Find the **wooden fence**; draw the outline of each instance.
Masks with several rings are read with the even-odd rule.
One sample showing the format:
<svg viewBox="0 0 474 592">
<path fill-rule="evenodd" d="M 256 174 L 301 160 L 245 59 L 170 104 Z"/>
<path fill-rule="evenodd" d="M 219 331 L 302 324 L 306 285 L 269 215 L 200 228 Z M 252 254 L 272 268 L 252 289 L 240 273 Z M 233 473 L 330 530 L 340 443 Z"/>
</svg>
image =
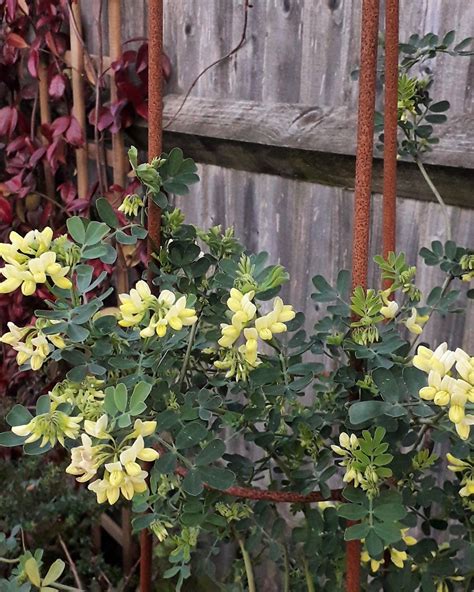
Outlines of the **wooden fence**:
<svg viewBox="0 0 474 592">
<path fill-rule="evenodd" d="M 351 254 L 357 84 L 351 75 L 358 68 L 360 17 L 360 3 L 341 0 L 255 0 L 245 19 L 244 0 L 165 0 L 165 49 L 173 68 L 164 104 L 165 148 L 178 145 L 199 163 L 202 181 L 188 197 L 175 198 L 175 203 L 185 211 L 189 221 L 206 227 L 214 224 L 231 225 L 249 249 L 265 249 L 291 272 L 292 279 L 284 297 L 307 315 L 309 329 L 321 313 L 313 308 L 311 276 L 321 273 L 331 281 L 341 267 L 350 268 Z M 450 124 L 440 129 L 441 143 L 426 159 L 428 169 L 449 206 L 449 216 L 455 240 L 461 245 L 474 245 L 474 104 L 474 58 L 443 56 L 421 67 L 435 72 L 434 96 L 451 101 Z M 416 167 L 409 162 L 399 163 L 398 247 L 416 264 L 419 249 L 435 239 L 444 240 L 443 215 Z M 102 44 L 104 70 L 120 52 L 120 38 L 108 26 L 121 21 L 121 41 L 131 48 L 146 37 L 146 0 L 109 0 L 106 11 L 102 1 L 82 0 L 80 21 L 89 53 L 98 56 Z M 469 36 L 474 18 L 474 4 L 463 0 L 405 0 L 401 2 L 401 40 L 413 33 L 444 33 L 455 28 L 459 39 Z M 449 320 L 435 319 L 425 333 L 429 342 L 449 341 L 451 347 L 462 346 L 473 351 L 474 339 L 469 329 L 474 319 L 474 307 L 470 303 L 465 315 Z M 375 161 L 371 251 L 381 251 L 381 159 Z M 124 566 L 129 570 L 132 558 L 129 524 L 125 518 L 122 530 L 106 516 L 101 525 L 117 540 L 124 542 Z M 124 177 L 124 161 L 118 156 L 124 138 L 118 137 L 105 157 L 114 170 L 115 183 Z M 420 285 L 427 290 L 440 281 L 436 269 L 419 266 Z M 244 35 L 243 47 L 200 77 L 183 106 L 184 96 L 204 68 L 237 47 Z M 145 145 L 146 130 L 133 129 L 128 139 Z M 370 270 L 372 284 L 379 285 L 376 269 Z M 91 144 L 88 157 L 99 158 Z M 77 65 L 75 51 L 67 57 Z"/>
</svg>

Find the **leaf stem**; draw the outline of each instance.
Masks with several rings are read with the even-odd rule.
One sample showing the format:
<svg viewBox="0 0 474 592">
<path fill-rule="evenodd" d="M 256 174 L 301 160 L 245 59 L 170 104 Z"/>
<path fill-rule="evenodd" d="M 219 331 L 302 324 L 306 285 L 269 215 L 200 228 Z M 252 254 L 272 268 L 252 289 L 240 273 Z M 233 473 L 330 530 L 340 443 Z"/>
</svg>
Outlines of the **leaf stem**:
<svg viewBox="0 0 474 592">
<path fill-rule="evenodd" d="M 190 358 L 191 354 L 192 348 L 196 334 L 199 322 L 199 319 L 192 327 L 190 332 L 189 339 L 185 355 L 181 369 L 178 381 L 178 388 L 181 389 L 186 373 Z"/>
<path fill-rule="evenodd" d="M 303 555 L 302 561 L 303 561 L 304 570 L 307 589 L 308 592 L 315 592 L 315 589 L 313 580 L 306 557 Z"/>
<path fill-rule="evenodd" d="M 419 158 L 415 158 L 415 162 L 417 165 L 425 180 L 441 207 L 445 221 L 446 239 L 447 241 L 451 240 L 451 228 L 449 216 L 447 207 L 441 195 L 434 184 L 425 167 Z"/>
<path fill-rule="evenodd" d="M 244 563 L 245 570 L 248 586 L 248 592 L 256 592 L 255 580 L 254 576 L 252 563 L 251 558 L 248 552 L 245 548 L 244 542 L 237 532 L 238 531 L 234 531 L 237 540 L 240 548 Z"/>
</svg>

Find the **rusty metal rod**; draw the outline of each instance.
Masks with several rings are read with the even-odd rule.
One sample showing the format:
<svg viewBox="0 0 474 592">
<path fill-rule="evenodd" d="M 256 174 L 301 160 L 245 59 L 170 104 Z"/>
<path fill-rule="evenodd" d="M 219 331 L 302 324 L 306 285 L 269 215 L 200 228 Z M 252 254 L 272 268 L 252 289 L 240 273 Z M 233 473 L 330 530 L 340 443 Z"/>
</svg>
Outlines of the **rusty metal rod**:
<svg viewBox="0 0 474 592">
<path fill-rule="evenodd" d="M 362 7 L 361 40 L 357 141 L 356 168 L 354 204 L 354 217 L 352 259 L 352 287 L 367 286 L 370 228 L 371 196 L 373 157 L 377 59 L 377 54 L 379 23 L 379 0 L 363 0 Z M 357 540 L 346 542 L 346 592 L 360 592 L 361 565 L 360 567 L 361 542 Z"/>
<path fill-rule="evenodd" d="M 148 160 L 150 161 L 162 153 L 162 84 L 163 80 L 162 69 L 163 34 L 163 0 L 149 0 L 148 5 L 148 135 Z M 152 534 L 145 528 L 140 535 L 140 592 L 151 592 L 152 586 L 152 549 L 153 545 Z M 161 238 L 161 210 L 151 199 L 148 205 L 148 242 L 147 247 L 148 259 L 149 263 L 153 253 L 159 249 Z M 151 283 L 151 274 L 149 269 L 147 278 Z"/>
<path fill-rule="evenodd" d="M 376 84 L 376 71 L 378 36 L 379 0 L 363 0 L 362 9 L 361 47 L 357 141 L 354 211 L 352 281 L 353 287 L 360 286 L 366 287 L 367 278 L 370 223 L 371 191 L 374 137 L 374 119 Z"/>
<path fill-rule="evenodd" d="M 396 206 L 397 184 L 397 147 L 398 111 L 398 70 L 399 48 L 399 0 L 386 0 L 385 29 L 385 80 L 384 103 L 384 168 L 383 191 L 383 256 L 386 257 L 389 252 L 396 250 Z"/>
<path fill-rule="evenodd" d="M 163 82 L 162 63 L 163 39 L 163 0 L 149 0 L 148 7 L 148 35 L 149 39 L 148 78 L 148 157 L 149 161 L 158 156 L 162 153 L 162 87 Z M 161 210 L 151 199 L 148 205 L 148 257 L 151 258 L 151 254 L 159 248 L 160 244 L 161 220 Z"/>
</svg>

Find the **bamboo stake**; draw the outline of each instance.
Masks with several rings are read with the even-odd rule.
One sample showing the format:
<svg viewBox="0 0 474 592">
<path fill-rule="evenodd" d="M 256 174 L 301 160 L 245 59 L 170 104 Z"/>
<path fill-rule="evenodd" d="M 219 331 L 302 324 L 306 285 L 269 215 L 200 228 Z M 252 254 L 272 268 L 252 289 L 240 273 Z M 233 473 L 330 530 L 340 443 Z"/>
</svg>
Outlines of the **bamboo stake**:
<svg viewBox="0 0 474 592">
<path fill-rule="evenodd" d="M 112 62 L 120 58 L 122 51 L 121 28 L 121 0 L 109 0 L 108 5 L 109 50 L 110 60 Z M 126 172 L 124 160 L 124 154 L 125 150 L 123 133 L 120 130 L 112 135 L 113 175 L 114 184 L 123 188 L 125 184 L 125 178 Z M 118 268 L 116 272 L 116 286 L 118 293 L 124 293 L 129 291 L 128 272 L 122 247 L 117 244 L 118 258 Z M 112 205 L 116 207 L 120 205 L 121 195 L 121 191 L 114 191 L 113 195 L 110 199 Z M 113 77 L 111 80 L 111 102 L 117 101 L 117 88 Z"/>
<path fill-rule="evenodd" d="M 70 34 L 72 78 L 73 106 L 72 113 L 77 120 L 85 136 L 86 129 L 86 114 L 83 83 L 84 67 L 84 58 L 83 47 L 81 42 L 82 30 L 80 0 L 71 3 L 70 8 Z M 77 185 L 78 189 L 78 194 L 80 198 L 85 198 L 88 191 L 88 167 L 87 144 L 84 144 L 84 146 L 76 150 Z"/>
<path fill-rule="evenodd" d="M 121 56 L 122 52 L 121 29 L 121 0 L 109 0 L 108 7 L 109 46 L 109 54 L 112 62 L 118 60 Z M 124 187 L 125 182 L 125 177 L 126 173 L 124 159 L 124 140 L 122 131 L 112 134 L 113 166 L 113 174 L 114 184 Z M 112 80 L 111 87 L 111 102 L 117 101 L 117 87 Z M 120 205 L 117 203 L 120 198 L 120 193 L 116 191 L 115 196 L 116 199 L 114 205 Z"/>
<path fill-rule="evenodd" d="M 47 68 L 45 63 L 41 59 L 38 70 L 40 119 L 41 125 L 47 125 L 51 124 L 51 115 L 49 103 L 48 85 L 47 76 Z M 43 165 L 45 180 L 45 185 L 46 193 L 50 199 L 50 200 L 55 201 L 55 185 L 53 173 L 47 159 L 43 159 Z M 42 144 L 47 145 L 48 143 L 47 139 L 41 134 Z"/>
</svg>

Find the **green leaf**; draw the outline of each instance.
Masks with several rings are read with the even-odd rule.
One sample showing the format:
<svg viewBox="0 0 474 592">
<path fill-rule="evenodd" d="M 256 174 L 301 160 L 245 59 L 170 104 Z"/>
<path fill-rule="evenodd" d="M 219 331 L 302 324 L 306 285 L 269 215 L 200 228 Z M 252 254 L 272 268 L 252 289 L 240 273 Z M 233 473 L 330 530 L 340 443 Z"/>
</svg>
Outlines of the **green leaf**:
<svg viewBox="0 0 474 592">
<path fill-rule="evenodd" d="M 235 474 L 228 469 L 217 467 L 199 467 L 199 474 L 203 481 L 211 487 L 220 490 L 224 490 L 232 486 L 235 480 Z"/>
<path fill-rule="evenodd" d="M 49 412 L 51 407 L 51 401 L 49 396 L 47 395 L 43 395 L 38 398 L 38 399 L 36 403 L 36 411 L 37 415 L 44 414 Z"/>
<path fill-rule="evenodd" d="M 344 541 L 358 540 L 365 539 L 368 534 L 370 529 L 368 524 L 363 523 L 359 524 L 356 524 L 346 529 L 344 536 Z"/>
<path fill-rule="evenodd" d="M 119 243 L 127 245 L 133 245 L 137 243 L 137 238 L 136 236 L 128 235 L 122 231 L 118 230 L 116 233 L 116 239 Z"/>
<path fill-rule="evenodd" d="M 366 517 L 368 513 L 368 509 L 358 504 L 352 504 L 342 504 L 338 509 L 338 515 L 343 518 L 351 520 L 361 520 Z"/>
<path fill-rule="evenodd" d="M 384 541 L 386 545 L 390 545 L 400 541 L 401 539 L 401 529 L 399 524 L 393 523 L 381 522 L 377 522 L 374 524 L 374 528 L 377 535 Z"/>
<path fill-rule="evenodd" d="M 155 460 L 154 469 L 156 470 L 161 474 L 166 474 L 173 473 L 176 468 L 177 462 L 177 456 L 170 452 L 168 452 L 163 455 L 156 461 Z"/>
<path fill-rule="evenodd" d="M 378 559 L 383 555 L 384 549 L 384 545 L 382 539 L 378 536 L 373 528 L 371 528 L 365 540 L 365 544 L 368 552 L 371 558 Z"/>
<path fill-rule="evenodd" d="M 176 447 L 179 449 L 185 449 L 194 446 L 205 439 L 208 434 L 208 430 L 199 422 L 195 421 L 188 424 L 179 432 L 176 438 Z"/>
<path fill-rule="evenodd" d="M 202 480 L 198 471 L 192 469 L 187 473 L 182 482 L 182 489 L 187 493 L 192 496 L 197 496 L 201 494 L 204 488 Z"/>
<path fill-rule="evenodd" d="M 380 520 L 384 522 L 398 521 L 406 517 L 407 512 L 405 508 L 401 505 L 392 503 L 382 504 L 375 507 L 373 511 L 374 515 Z"/>
<path fill-rule="evenodd" d="M 86 292 L 92 280 L 93 270 L 93 266 L 82 264 L 84 265 L 78 265 L 75 270 L 76 274 L 76 281 L 79 292 Z"/>
<path fill-rule="evenodd" d="M 349 417 L 352 424 L 356 425 L 364 423 L 387 412 L 392 407 L 389 403 L 380 401 L 365 401 L 361 402 L 357 402 L 352 405 L 349 410 Z"/>
<path fill-rule="evenodd" d="M 126 384 L 120 383 L 115 387 L 114 398 L 115 405 L 120 412 L 124 413 L 127 407 L 127 402 L 128 398 Z"/>
<path fill-rule="evenodd" d="M 117 228 L 119 225 L 119 221 L 117 216 L 113 208 L 106 198 L 98 198 L 95 204 L 98 213 L 101 220 L 106 223 L 109 227 L 113 228 Z"/>
<path fill-rule="evenodd" d="M 61 576 L 65 568 L 65 564 L 61 559 L 57 559 L 51 566 L 48 571 L 42 582 L 42 586 L 48 586 L 52 584 L 58 580 Z"/>
<path fill-rule="evenodd" d="M 41 585 L 41 581 L 38 563 L 35 558 L 31 557 L 27 559 L 24 565 L 24 569 L 28 578 L 33 584 L 39 588 Z"/>
<path fill-rule="evenodd" d="M 372 375 L 375 383 L 379 390 L 384 401 L 392 403 L 398 402 L 400 399 L 400 394 L 399 383 L 390 370 L 383 368 L 377 368 Z"/>
<path fill-rule="evenodd" d="M 134 170 L 138 165 L 138 152 L 136 147 L 132 146 L 129 150 L 128 153 L 128 157 L 131 165 Z"/>
<path fill-rule="evenodd" d="M 223 441 L 218 439 L 215 439 L 207 444 L 204 449 L 200 452 L 196 458 L 195 462 L 197 466 L 208 465 L 222 457 L 225 452 L 226 447 Z"/>
<path fill-rule="evenodd" d="M 167 207 L 168 203 L 168 199 L 166 195 L 166 194 L 161 191 L 157 192 L 155 192 L 151 193 L 151 198 L 154 203 L 160 208 L 163 209 Z"/>
<path fill-rule="evenodd" d="M 117 421 L 119 427 L 124 428 L 129 426 L 130 424 L 131 426 L 131 419 L 129 414 L 124 414 L 120 416 Z"/>
<path fill-rule="evenodd" d="M 118 410 L 115 403 L 115 391 L 114 387 L 107 387 L 105 390 L 104 409 L 108 415 L 112 416 L 116 415 Z"/>
<path fill-rule="evenodd" d="M 88 225 L 85 233 L 84 246 L 90 246 L 95 245 L 101 241 L 105 237 L 109 231 L 109 227 L 105 224 L 100 222 L 95 221 L 91 221 Z"/>
<path fill-rule="evenodd" d="M 441 113 L 446 111 L 450 109 L 450 105 L 449 101 L 445 100 L 444 100 L 434 103 L 433 103 L 429 106 L 429 110 L 434 113 Z"/>
<path fill-rule="evenodd" d="M 0 446 L 9 447 L 17 446 L 23 444 L 26 438 L 27 437 L 19 436 L 10 431 L 6 432 L 0 433 Z"/>
<path fill-rule="evenodd" d="M 456 33 L 455 30 L 450 30 L 450 31 L 446 33 L 442 40 L 441 44 L 444 46 L 448 46 L 452 44 L 455 38 Z"/>
<path fill-rule="evenodd" d="M 77 325 L 72 322 L 68 324 L 66 333 L 70 339 L 73 343 L 81 343 L 85 341 L 89 337 L 90 331 L 80 325 Z"/>
<path fill-rule="evenodd" d="M 66 223 L 67 228 L 70 235 L 74 241 L 81 245 L 84 243 L 86 230 L 84 224 L 83 220 L 79 217 L 75 216 L 68 219 Z"/>
<path fill-rule="evenodd" d="M 152 388 L 152 385 L 143 381 L 141 381 L 135 385 L 130 401 L 130 408 L 133 409 L 138 405 L 146 400 Z"/>
<path fill-rule="evenodd" d="M 133 532 L 139 532 L 139 531 L 149 527 L 152 522 L 156 519 L 156 515 L 151 512 L 145 514 L 141 516 L 136 517 L 132 520 Z"/>
<path fill-rule="evenodd" d="M 466 38 L 454 47 L 454 52 L 459 52 L 463 50 L 469 46 L 474 41 L 474 37 L 469 37 L 467 38 Z"/>
<path fill-rule="evenodd" d="M 6 417 L 6 421 L 10 426 L 14 426 L 25 425 L 29 423 L 33 417 L 33 416 L 23 405 L 17 404 L 10 410 Z"/>
</svg>

